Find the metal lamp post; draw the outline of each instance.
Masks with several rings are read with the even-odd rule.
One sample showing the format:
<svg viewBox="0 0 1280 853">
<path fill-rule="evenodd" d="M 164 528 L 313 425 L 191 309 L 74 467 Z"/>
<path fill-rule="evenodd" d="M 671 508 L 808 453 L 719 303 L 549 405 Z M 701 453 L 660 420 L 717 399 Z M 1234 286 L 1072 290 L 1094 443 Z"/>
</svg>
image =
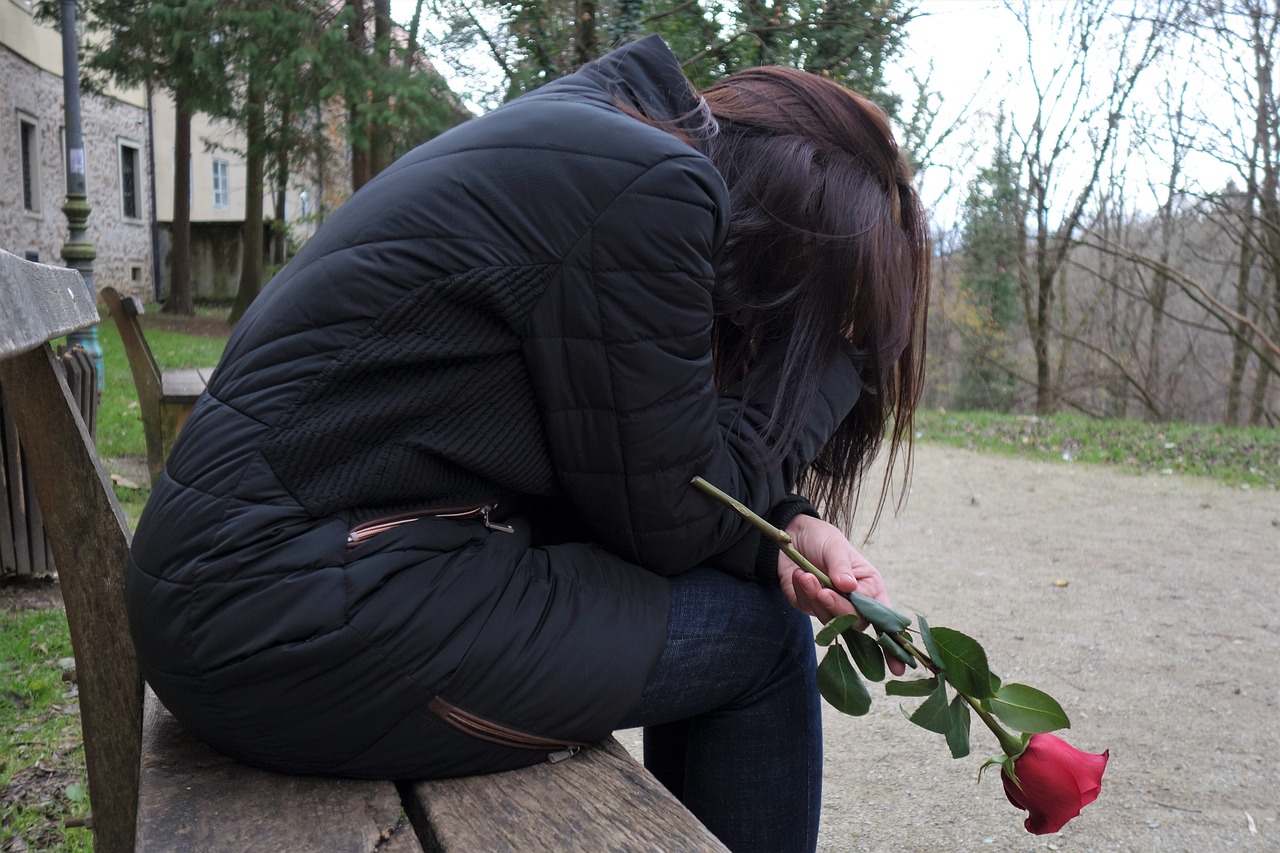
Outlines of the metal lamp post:
<svg viewBox="0 0 1280 853">
<path fill-rule="evenodd" d="M 93 279 L 92 263 L 96 256 L 94 245 L 85 238 L 90 211 L 86 191 L 86 161 L 81 125 L 80 96 L 75 0 L 62 0 L 61 7 L 65 128 L 67 165 L 66 172 L 67 187 L 66 202 L 61 208 L 68 221 L 70 239 L 62 246 L 61 254 L 68 267 L 75 269 L 80 273 L 91 296 L 97 299 Z M 95 362 L 98 391 L 102 392 L 104 385 L 103 356 L 96 325 L 68 335 L 68 343 L 82 345 Z"/>
</svg>

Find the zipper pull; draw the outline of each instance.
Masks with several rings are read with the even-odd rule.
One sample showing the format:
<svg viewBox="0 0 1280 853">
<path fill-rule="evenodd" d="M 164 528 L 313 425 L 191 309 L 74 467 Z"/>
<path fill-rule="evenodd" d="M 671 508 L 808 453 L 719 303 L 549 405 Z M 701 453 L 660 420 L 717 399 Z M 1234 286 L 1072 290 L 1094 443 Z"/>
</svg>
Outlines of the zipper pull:
<svg viewBox="0 0 1280 853">
<path fill-rule="evenodd" d="M 550 753 L 547 758 L 547 762 L 551 764 L 556 764 L 566 760 L 574 756 L 580 751 L 580 747 L 574 746 L 565 749 Z"/>
<path fill-rule="evenodd" d="M 484 526 L 491 530 L 514 534 L 516 529 L 512 526 L 491 520 L 490 515 L 494 506 L 487 505 L 480 508 L 480 512 Z"/>
</svg>

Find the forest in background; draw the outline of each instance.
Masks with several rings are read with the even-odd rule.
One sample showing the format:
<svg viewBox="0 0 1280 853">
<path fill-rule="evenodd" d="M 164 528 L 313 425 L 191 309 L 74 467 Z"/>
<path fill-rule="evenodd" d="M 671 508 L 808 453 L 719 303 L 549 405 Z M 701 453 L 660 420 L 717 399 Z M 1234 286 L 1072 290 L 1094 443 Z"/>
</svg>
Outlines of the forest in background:
<svg viewBox="0 0 1280 853">
<path fill-rule="evenodd" d="M 922 179 L 940 172 L 971 177 L 946 190 L 963 198 L 956 221 L 935 221 L 936 267 L 930 334 L 931 366 L 927 403 L 933 406 L 1044 414 L 1066 410 L 1107 417 L 1280 426 L 1280 141 L 1274 60 L 1280 9 L 1272 0 L 1011 0 L 981 13 L 1011 19 L 1022 43 L 999 45 L 1006 53 L 1027 57 L 1013 80 L 990 79 L 1018 95 L 992 106 L 969 107 L 967 95 L 942 97 L 927 74 L 914 73 L 909 90 L 893 90 L 885 72 L 901 58 L 912 20 L 929 11 L 914 3 L 885 0 L 700 0 L 549 0 L 529 2 L 436 0 L 432 56 L 452 65 L 476 102 L 495 104 L 560 75 L 633 34 L 658 31 L 672 44 L 696 84 L 752 64 L 787 64 L 824 74 L 870 95 L 892 115 Z M 474 60 L 478 50 L 498 72 L 481 73 Z M 984 62 L 984 44 L 973 44 L 974 63 Z M 956 139 L 967 140 L 958 164 Z"/>
<path fill-rule="evenodd" d="M 1280 144 L 1274 57 L 1280 10 L 1274 0 L 1006 0 L 980 13 L 1016 23 L 1000 50 L 1026 59 L 1005 78 L 987 82 L 1009 98 L 980 104 L 934 85 L 929 74 L 898 75 L 912 22 L 929 13 L 927 4 L 896 0 L 396 0 L 84 0 L 86 64 L 91 74 L 122 85 L 149 83 L 172 93 L 180 111 L 218 114 L 242 130 L 252 186 L 276 189 L 341 160 L 352 192 L 403 151 L 466 118 L 554 79 L 630 39 L 655 31 L 667 39 L 698 86 L 749 65 L 785 64 L 822 74 L 869 95 L 892 116 L 921 182 L 962 200 L 949 222 L 935 218 L 935 273 L 930 325 L 931 372 L 925 403 L 936 407 L 1044 414 L 1062 411 L 1145 420 L 1280 426 Z M 175 175 L 175 295 L 181 296 L 181 212 L 189 195 L 180 158 Z M 233 319 L 263 286 L 248 263 Z M 246 211 L 246 235 L 265 213 Z M 282 262 L 288 249 L 282 236 L 272 255 Z M 973 44 L 975 64 L 991 46 Z M 180 297 L 165 310 L 191 311 Z"/>
</svg>

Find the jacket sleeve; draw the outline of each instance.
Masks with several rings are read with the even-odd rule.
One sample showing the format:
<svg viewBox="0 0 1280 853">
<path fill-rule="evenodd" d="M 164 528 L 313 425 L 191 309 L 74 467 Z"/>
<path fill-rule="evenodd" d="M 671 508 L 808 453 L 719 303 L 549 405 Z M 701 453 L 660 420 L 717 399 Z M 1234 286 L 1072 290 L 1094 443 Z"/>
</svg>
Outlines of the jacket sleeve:
<svg viewBox="0 0 1280 853">
<path fill-rule="evenodd" d="M 640 173 L 603 210 L 566 260 L 561 275 L 533 310 L 527 329 L 525 354 L 542 409 L 552 458 L 563 489 L 606 548 L 658 574 L 673 575 L 705 563 L 744 577 L 774 576 L 768 564 L 777 554 L 747 522 L 690 485 L 698 474 L 766 517 L 778 518 L 813 509 L 789 493 L 799 472 L 812 461 L 857 400 L 859 385 L 853 359 L 842 353 L 826 370 L 804 434 L 789 448 L 783 465 L 768 471 L 752 458 L 751 447 L 767 423 L 775 382 L 768 363 L 752 379 L 721 395 L 713 382 L 711 352 L 713 258 L 724 236 L 728 196 L 722 180 L 706 158 L 691 154 L 665 160 Z"/>
</svg>

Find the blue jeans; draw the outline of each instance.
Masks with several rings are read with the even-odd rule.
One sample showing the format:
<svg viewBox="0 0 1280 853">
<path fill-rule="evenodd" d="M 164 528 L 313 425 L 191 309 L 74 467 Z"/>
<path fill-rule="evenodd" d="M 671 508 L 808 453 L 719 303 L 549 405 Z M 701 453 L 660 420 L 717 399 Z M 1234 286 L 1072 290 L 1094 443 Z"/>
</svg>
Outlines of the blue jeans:
<svg viewBox="0 0 1280 853">
<path fill-rule="evenodd" d="M 644 727 L 645 766 L 735 853 L 799 853 L 816 849 L 821 797 L 822 745 L 820 698 L 816 688 L 816 659 L 810 618 L 793 609 L 777 587 L 738 580 L 715 570 L 700 569 L 671 579 L 672 601 L 666 646 L 640 703 L 620 727 Z"/>
</svg>

